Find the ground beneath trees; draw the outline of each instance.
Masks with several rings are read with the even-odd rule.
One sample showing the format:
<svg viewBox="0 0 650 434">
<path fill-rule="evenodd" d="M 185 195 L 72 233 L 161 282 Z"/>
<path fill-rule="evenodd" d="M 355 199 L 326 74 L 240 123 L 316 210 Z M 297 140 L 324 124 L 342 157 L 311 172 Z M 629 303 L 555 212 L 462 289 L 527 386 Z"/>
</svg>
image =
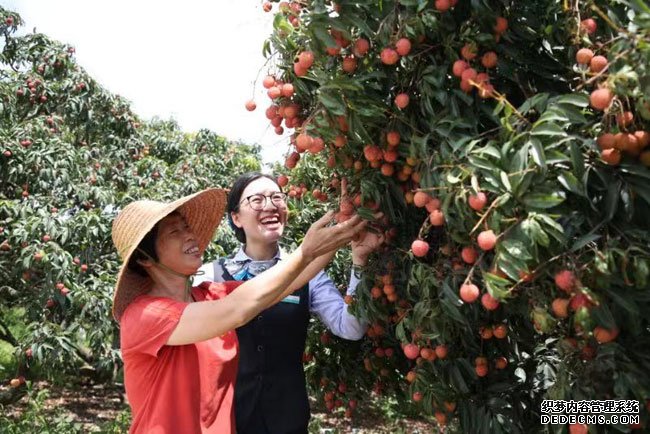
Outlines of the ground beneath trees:
<svg viewBox="0 0 650 434">
<path fill-rule="evenodd" d="M 38 382 L 33 388 L 40 390 L 45 389 L 49 390 L 49 396 L 43 403 L 43 414 L 52 415 L 57 411 L 67 413 L 74 421 L 82 424 L 85 432 L 98 432 L 100 426 L 105 425 L 113 421 L 128 407 L 122 389 L 118 387 L 109 385 L 76 385 L 72 388 L 53 385 L 45 382 Z M 390 418 L 383 414 L 381 409 L 369 402 L 360 404 L 352 420 L 328 413 L 324 407 L 312 401 L 312 422 L 310 426 L 310 433 L 333 434 L 337 433 L 372 434 L 420 434 L 438 432 L 435 423 L 412 419 L 400 419 Z M 19 402 L 10 408 L 7 417 L 16 420 L 28 409 L 27 397 L 23 397 Z"/>
</svg>

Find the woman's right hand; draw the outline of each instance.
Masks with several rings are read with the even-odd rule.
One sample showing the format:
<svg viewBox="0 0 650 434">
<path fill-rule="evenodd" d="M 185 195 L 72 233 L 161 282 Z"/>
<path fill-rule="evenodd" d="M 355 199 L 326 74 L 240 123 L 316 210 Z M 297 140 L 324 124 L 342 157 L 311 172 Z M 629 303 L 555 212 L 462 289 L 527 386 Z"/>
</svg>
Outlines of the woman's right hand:
<svg viewBox="0 0 650 434">
<path fill-rule="evenodd" d="M 329 211 L 317 221 L 313 223 L 305 235 L 301 247 L 303 254 L 310 261 L 317 257 L 330 252 L 348 244 L 355 236 L 365 228 L 367 222 L 357 215 L 344 222 L 331 226 L 327 226 L 332 220 L 334 216 L 334 211 Z"/>
</svg>

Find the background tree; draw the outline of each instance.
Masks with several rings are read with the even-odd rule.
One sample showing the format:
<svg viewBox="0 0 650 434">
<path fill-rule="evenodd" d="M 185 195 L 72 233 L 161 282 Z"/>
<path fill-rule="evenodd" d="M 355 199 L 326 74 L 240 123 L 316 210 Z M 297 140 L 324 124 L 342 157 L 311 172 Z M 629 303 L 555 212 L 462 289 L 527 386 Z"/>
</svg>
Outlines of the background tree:
<svg viewBox="0 0 650 434">
<path fill-rule="evenodd" d="M 127 101 L 105 90 L 76 63 L 73 48 L 37 33 L 15 36 L 23 20 L 16 14 L 0 7 L 0 32 L 3 38 L 3 49 L 0 59 L 0 210 L 0 342 L 4 351 L 13 353 L 13 359 L 1 364 L 0 404 L 16 401 L 24 391 L 24 379 L 63 378 L 68 374 L 81 374 L 100 381 L 119 380 L 121 364 L 117 326 L 110 316 L 112 295 L 119 262 L 110 238 L 111 222 L 118 210 L 132 200 L 146 198 L 165 200 L 179 197 L 212 186 L 228 186 L 237 175 L 260 167 L 259 148 L 231 142 L 207 130 L 193 134 L 183 133 L 174 121 L 143 121 L 133 113 Z M 232 234 L 220 229 L 217 243 L 228 252 L 237 244 Z M 224 254 L 214 245 L 206 255 Z"/>
</svg>

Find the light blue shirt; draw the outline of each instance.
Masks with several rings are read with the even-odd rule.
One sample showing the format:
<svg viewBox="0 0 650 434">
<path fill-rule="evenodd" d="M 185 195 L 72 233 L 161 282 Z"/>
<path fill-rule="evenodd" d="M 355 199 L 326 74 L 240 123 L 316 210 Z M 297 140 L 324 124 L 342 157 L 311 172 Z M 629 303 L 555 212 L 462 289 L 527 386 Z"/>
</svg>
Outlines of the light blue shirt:
<svg viewBox="0 0 650 434">
<path fill-rule="evenodd" d="M 320 271 L 314 278 L 309 281 L 309 304 L 310 312 L 316 314 L 332 333 L 342 338 L 350 340 L 360 340 L 367 330 L 367 323 L 349 313 L 343 297 L 333 282 L 324 271 Z M 224 280 L 221 274 L 216 270 L 220 268 L 217 260 L 203 265 L 200 269 L 204 274 L 194 277 L 193 285 L 198 285 L 205 281 L 212 281 L 219 282 Z M 346 293 L 350 295 L 354 294 L 360 281 L 352 270 Z M 238 261 L 252 260 L 244 251 L 242 246 L 233 258 Z M 286 255 L 280 248 L 274 259 L 281 260 Z"/>
</svg>

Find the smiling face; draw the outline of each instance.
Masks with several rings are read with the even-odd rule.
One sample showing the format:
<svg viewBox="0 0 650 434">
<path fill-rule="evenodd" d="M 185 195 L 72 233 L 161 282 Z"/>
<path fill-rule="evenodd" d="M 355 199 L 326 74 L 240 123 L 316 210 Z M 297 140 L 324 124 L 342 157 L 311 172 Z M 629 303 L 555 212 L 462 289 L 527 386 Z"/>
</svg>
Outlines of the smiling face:
<svg viewBox="0 0 650 434">
<path fill-rule="evenodd" d="M 275 206 L 268 197 L 264 208 L 258 211 L 252 208 L 248 198 L 253 195 L 259 194 L 270 196 L 281 191 L 278 185 L 273 181 L 264 177 L 255 180 L 248 184 L 242 193 L 239 206 L 239 211 L 231 213 L 233 223 L 246 233 L 246 243 L 258 243 L 267 244 L 277 243 L 282 235 L 287 218 L 287 208 Z"/>
<path fill-rule="evenodd" d="M 156 251 L 160 263 L 179 273 L 187 275 L 193 274 L 202 264 L 202 253 L 199 249 L 197 239 L 183 217 L 177 212 L 166 217 L 160 221 L 156 241 Z"/>
</svg>

